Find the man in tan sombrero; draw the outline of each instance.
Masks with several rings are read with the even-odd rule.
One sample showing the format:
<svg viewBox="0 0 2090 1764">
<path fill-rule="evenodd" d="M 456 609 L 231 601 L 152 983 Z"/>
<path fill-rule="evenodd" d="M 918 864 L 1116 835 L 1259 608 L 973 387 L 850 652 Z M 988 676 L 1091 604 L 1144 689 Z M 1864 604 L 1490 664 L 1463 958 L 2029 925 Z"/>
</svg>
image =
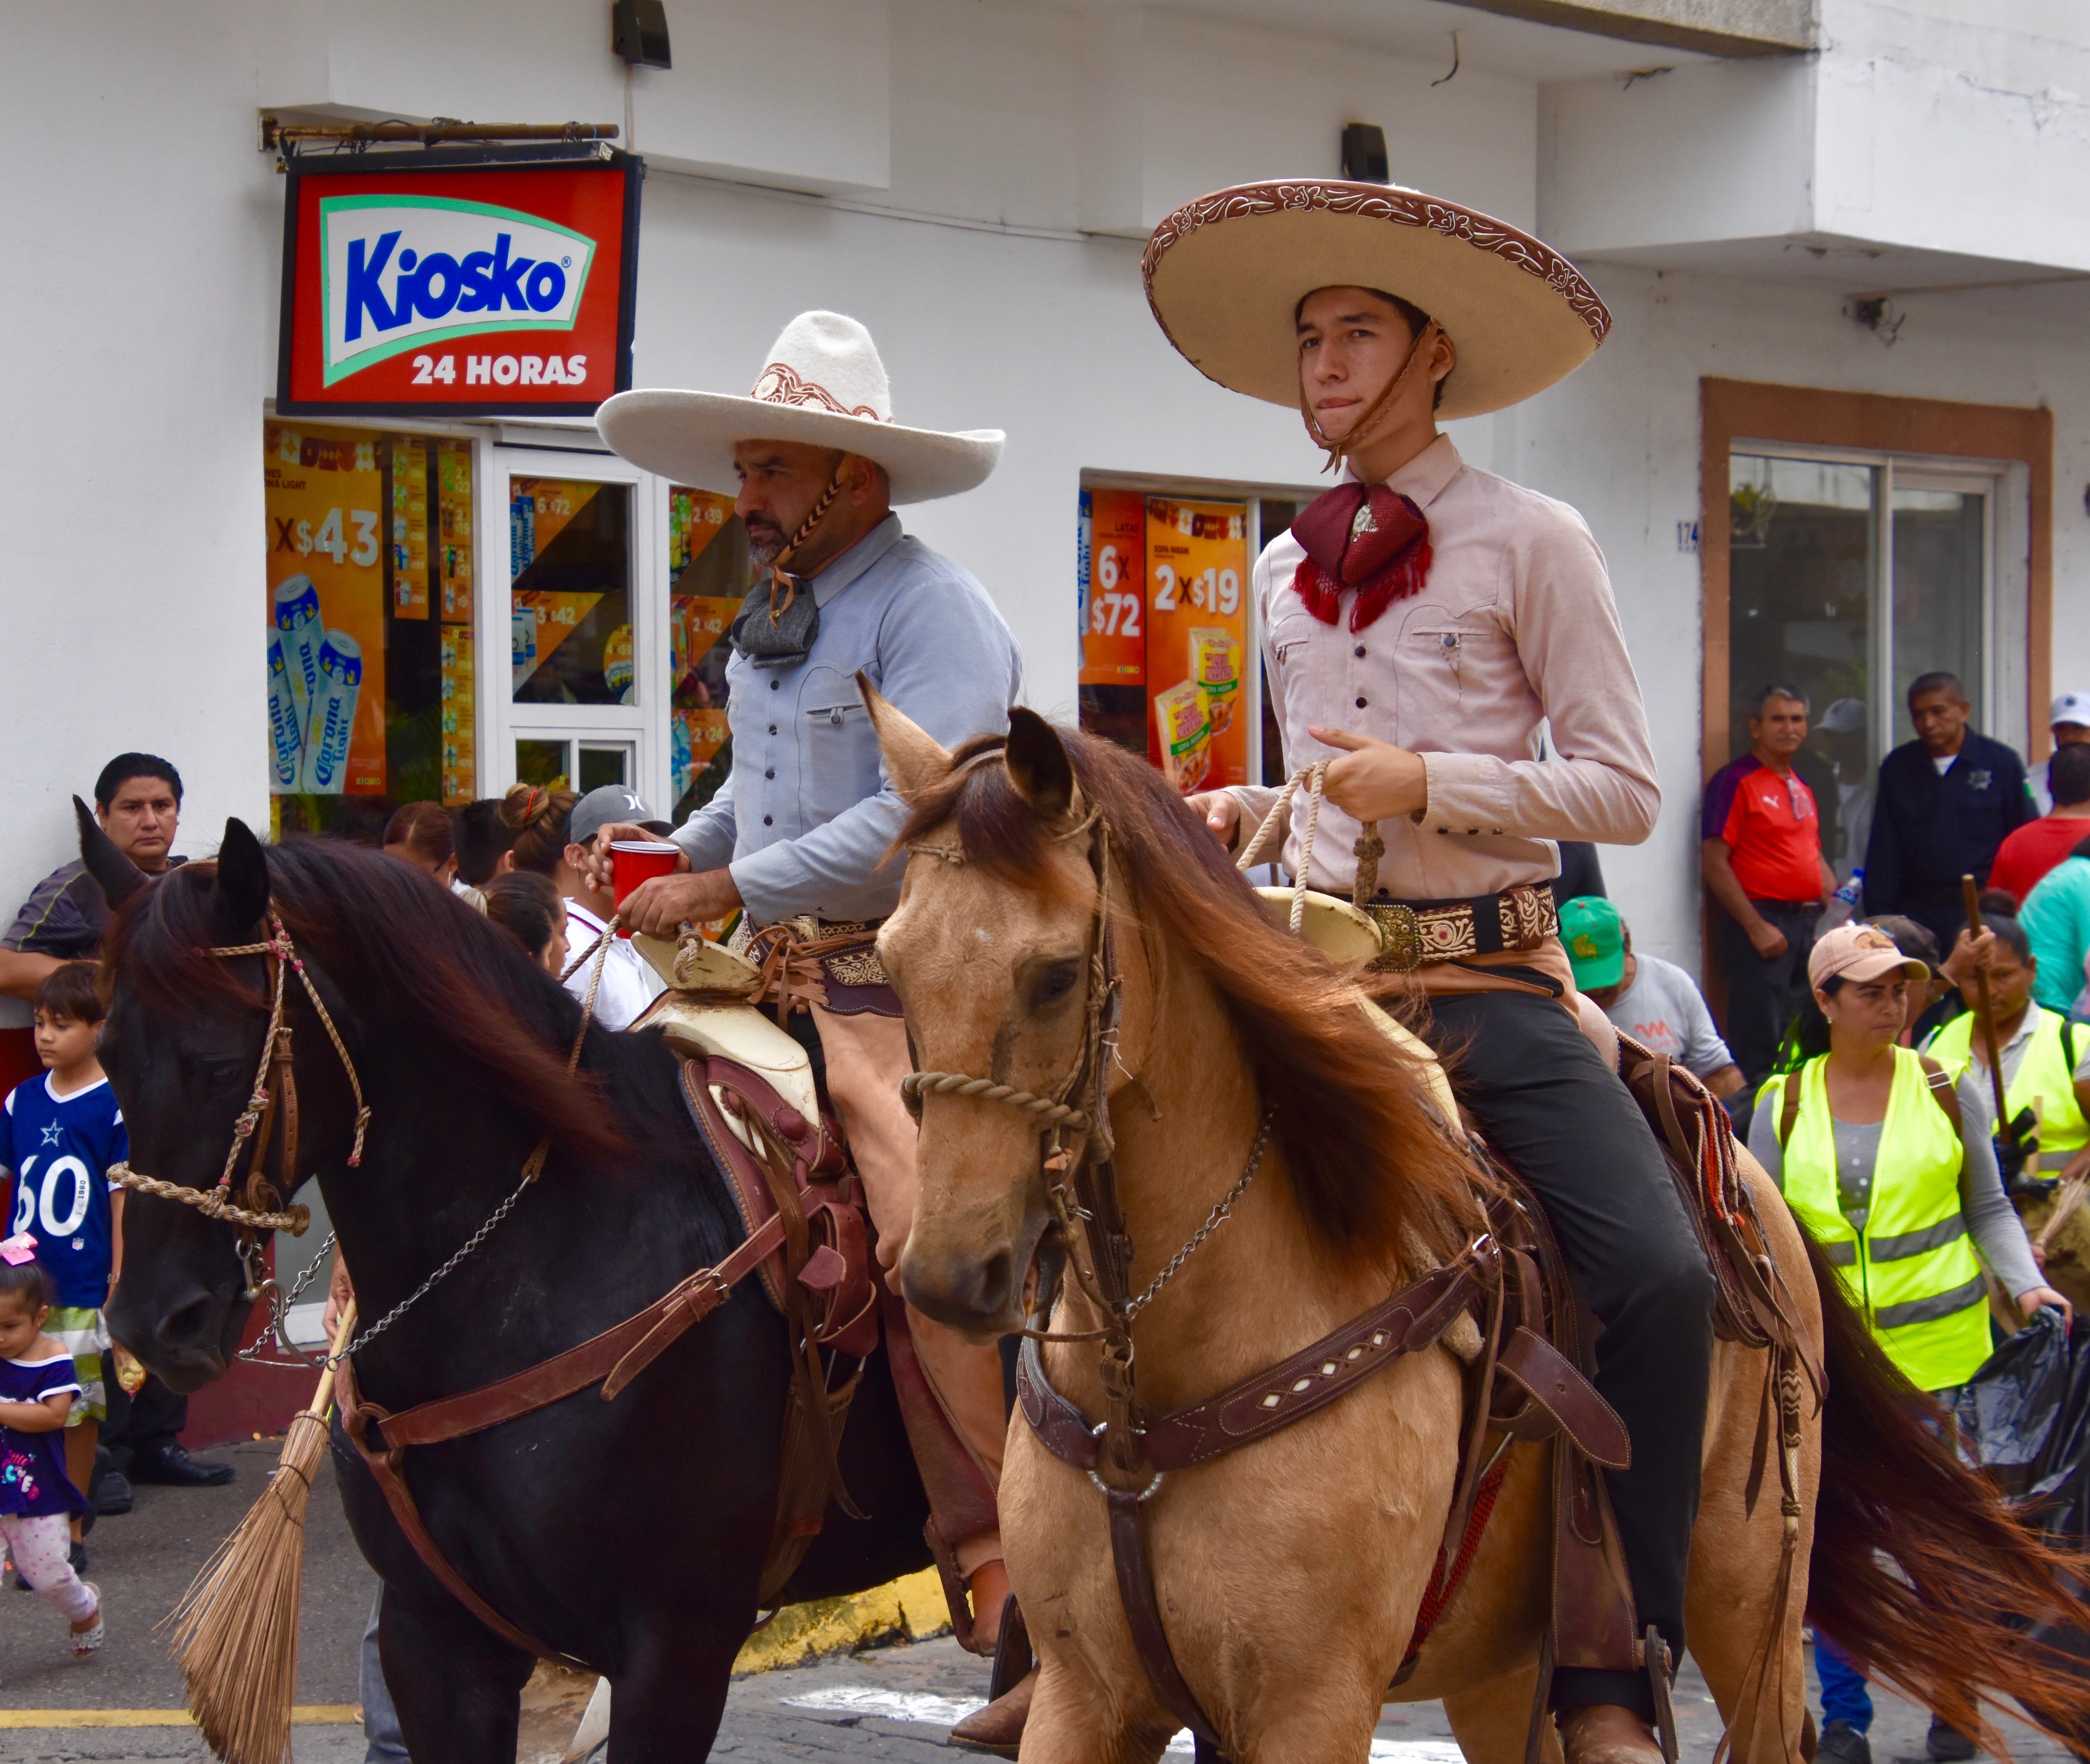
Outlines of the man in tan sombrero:
<svg viewBox="0 0 2090 1764">
<path fill-rule="evenodd" d="M 1268 691 L 1284 736 L 1286 771 L 1330 761 L 1310 886 L 1348 896 L 1361 822 L 1378 822 L 1385 845 L 1374 912 L 1395 965 L 1429 996 L 1437 1045 L 1459 1049 L 1462 1097 L 1496 1148 L 1542 1196 L 1588 1305 L 1602 1322 L 1595 1381 L 1632 1433 L 1631 1470 L 1608 1473 L 1640 1626 L 1653 1624 L 1681 1659 L 1686 1563 L 1696 1506 L 1712 1338 L 1713 1281 L 1650 1131 L 1628 1091 L 1578 1028 L 1577 1000 L 1550 891 L 1561 839 L 1636 844 L 1653 830 L 1659 800 L 1644 710 L 1600 552 L 1574 509 L 1466 464 L 1436 422 L 1511 406 L 1563 378 L 1598 347 L 1610 315 L 1572 266 L 1520 230 L 1444 200 L 1387 186 L 1304 182 L 1223 191 L 1172 215 L 1150 240 L 1145 264 L 1151 307 L 1176 348 L 1219 384 L 1293 408 L 1341 479 L 1265 550 L 1254 573 Z M 1551 1696 L 1569 1764 L 1623 1764 L 1658 1758 L 1651 1683 L 1632 1659 L 1559 1668 Z M 1251 787 L 1192 799 L 1231 849 L 1273 804 L 1275 792 Z M 1604 1653 L 1563 1636 L 1563 1662 Z"/>
<path fill-rule="evenodd" d="M 597 418 L 604 439 L 621 455 L 678 483 L 736 495 L 760 576 L 733 626 L 727 676 L 732 760 L 729 781 L 672 836 L 683 853 L 677 875 L 646 882 L 622 908 L 633 929 L 673 939 L 681 922 L 717 921 L 741 908 L 761 955 L 767 927 L 790 996 L 806 1005 L 888 1271 L 897 1265 L 911 1225 L 916 1183 L 916 1130 L 897 1089 L 911 1064 L 899 1006 L 872 951 L 877 924 L 897 906 L 904 862 L 887 860 L 908 812 L 882 771 L 878 746 L 856 683 L 858 674 L 947 745 L 1005 729 L 1021 680 L 1015 640 L 983 586 L 969 572 L 905 533 L 893 507 L 970 490 L 989 476 L 1003 448 L 1000 431 L 940 432 L 897 424 L 885 371 L 868 331 L 845 315 L 812 311 L 793 320 L 773 346 L 748 396 L 640 389 L 609 400 Z M 976 1469 L 977 1498 L 940 1503 L 935 1466 L 923 1462 L 946 1565 L 968 1582 L 981 1645 L 993 1645 L 1008 1588 L 993 1504 L 1006 1429 L 1000 1357 L 909 1308 L 912 1341 L 931 1388 Z M 639 828 L 610 826 L 597 836 L 598 864 L 616 838 L 651 837 Z"/>
</svg>

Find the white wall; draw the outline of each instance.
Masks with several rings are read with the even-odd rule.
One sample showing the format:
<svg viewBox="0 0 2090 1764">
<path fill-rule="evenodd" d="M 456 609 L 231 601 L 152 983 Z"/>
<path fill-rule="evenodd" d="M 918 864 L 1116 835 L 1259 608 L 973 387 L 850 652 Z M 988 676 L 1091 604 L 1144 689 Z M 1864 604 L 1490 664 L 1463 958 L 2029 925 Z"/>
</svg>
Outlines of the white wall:
<svg viewBox="0 0 2090 1764">
<path fill-rule="evenodd" d="M 65 800 L 123 747 L 166 753 L 191 781 L 182 849 L 207 852 L 227 813 L 265 817 L 260 419 L 273 384 L 282 183 L 254 144 L 256 107 L 281 104 L 506 120 L 619 120 L 628 94 L 642 148 L 681 165 L 733 168 L 737 183 L 661 170 L 646 187 L 639 312 L 639 383 L 745 388 L 786 318 L 816 304 L 854 312 L 880 340 L 903 422 L 1008 430 L 1006 461 L 983 491 L 910 513 L 910 525 L 987 581 L 1026 649 L 1031 702 L 1065 716 L 1075 699 L 1072 517 L 1082 469 L 1270 483 L 1312 483 L 1318 461 L 1290 414 L 1221 393 L 1168 349 L 1141 298 L 1135 236 L 1151 218 L 1201 190 L 1245 178 L 1333 173 L 1342 121 L 1385 126 L 1396 174 L 1516 220 L 1604 239 L 1621 190 L 1712 234 L 1722 212 L 1672 187 L 1742 170 L 1724 225 L 1793 225 L 1794 134 L 1815 101 L 1804 62 L 1685 67 L 1658 82 L 1560 88 L 1546 104 L 1602 118 L 1615 144 L 1567 171 L 1541 152 L 1537 86 L 1473 67 L 1445 86 L 1438 64 L 1146 9 L 1101 24 L 1069 7 L 959 0 L 792 0 L 795 19 L 847 10 L 846 53 L 795 62 L 725 0 L 673 0 L 677 72 L 626 75 L 608 57 L 604 10 L 559 0 L 207 0 L 177 10 L 87 0 L 65 9 L 12 9 L 0 31 L 0 103 L 18 141 L 4 199 L 15 273 L 0 281 L 0 320 L 15 346 L 1 461 L 0 722 L 11 762 L 0 775 L 0 912 L 69 851 Z M 1654 722 L 1670 809 L 1653 843 L 1610 865 L 1646 946 L 1688 956 L 1696 943 L 1699 594 L 1697 559 L 1675 551 L 1675 525 L 1697 514 L 1697 378 L 1705 374 L 2054 407 L 2058 412 L 2056 682 L 2090 680 L 2090 358 L 2082 296 L 2067 289 L 1916 299 L 1892 351 L 1841 317 L 1834 285 L 1717 279 L 1590 264 L 1618 323 L 1593 364 L 1525 410 L 1457 427 L 1467 456 L 1579 504 L 1609 555 Z M 1894 10 L 1827 0 L 1834 28 L 1907 39 L 1874 52 L 1878 136 L 1942 152 L 2004 100 L 1975 91 L 1910 120 L 1901 93 L 1951 84 L 1920 57 L 1972 26 L 1946 0 Z M 2010 150 L 2072 165 L 2074 112 L 2060 100 Z M 1706 137 L 1707 92 L 1727 92 L 1768 132 Z M 82 116 L 121 119 L 121 144 L 81 132 Z M 1767 198 L 1745 174 L 1779 167 Z M 2018 250 L 2006 205 L 1997 248 Z M 840 191 L 828 200 L 750 183 Z"/>
<path fill-rule="evenodd" d="M 259 412 L 273 385 L 273 348 L 262 348 L 280 249 L 280 182 L 254 148 L 256 86 L 243 6 L 97 6 L 11 8 L 0 54 L 0 109 L 21 132 L 1 200 L 15 268 L 0 281 L 0 331 L 11 339 L 5 423 L 0 428 L 0 725 L 6 762 L 0 775 L 0 820 L 11 831 L 0 870 L 0 910 L 9 916 L 37 878 L 74 853 L 68 796 L 90 797 L 99 767 L 118 751 L 143 749 L 174 759 L 188 785 L 179 850 L 211 849 L 228 813 L 266 823 L 264 664 L 255 634 L 264 590 Z M 82 118 L 99 114 L 112 130 L 82 130 Z"/>
</svg>

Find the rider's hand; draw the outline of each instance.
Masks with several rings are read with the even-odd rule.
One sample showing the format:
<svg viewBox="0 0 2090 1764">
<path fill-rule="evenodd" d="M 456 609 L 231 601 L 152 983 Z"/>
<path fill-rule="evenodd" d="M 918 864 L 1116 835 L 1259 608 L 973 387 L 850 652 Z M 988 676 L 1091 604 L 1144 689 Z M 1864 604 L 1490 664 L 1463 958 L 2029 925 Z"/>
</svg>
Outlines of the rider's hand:
<svg viewBox="0 0 2090 1764">
<path fill-rule="evenodd" d="M 2063 1313 L 2065 1326 L 2072 1329 L 2073 1315 L 2071 1303 L 2062 1294 L 2052 1287 L 2041 1285 L 2028 1289 L 2017 1295 L 2016 1302 L 2021 1315 L 2028 1323 L 2039 1309 L 2050 1306 L 2058 1309 Z"/>
<path fill-rule="evenodd" d="M 590 847 L 585 862 L 588 880 L 598 889 L 613 895 L 612 843 L 618 840 L 632 840 L 661 843 L 663 836 L 647 828 L 634 824 L 612 823 L 600 829 Z M 678 852 L 676 867 L 677 873 L 686 872 L 690 866 L 686 852 Z"/>
<path fill-rule="evenodd" d="M 1230 854 L 1236 850 L 1241 830 L 1240 803 L 1229 790 L 1195 793 L 1185 799 L 1189 807 L 1198 814 L 1206 828 Z"/>
<path fill-rule="evenodd" d="M 1330 764 L 1326 779 L 1325 798 L 1359 822 L 1371 822 L 1420 815 L 1427 805 L 1427 777 L 1421 756 L 1385 741 L 1335 729 L 1314 727 L 1309 732 L 1317 741 L 1345 751 Z"/>
<path fill-rule="evenodd" d="M 1747 934 L 1757 955 L 1765 960 L 1774 959 L 1785 953 L 1789 946 L 1788 940 L 1783 932 L 1767 921 L 1758 918 L 1755 925 L 1746 928 Z"/>
<path fill-rule="evenodd" d="M 627 896 L 619 908 L 626 929 L 673 941 L 677 935 L 680 925 L 686 921 L 700 924 L 725 918 L 743 903 L 729 869 L 721 869 L 696 874 L 683 873 L 648 880 Z"/>
</svg>

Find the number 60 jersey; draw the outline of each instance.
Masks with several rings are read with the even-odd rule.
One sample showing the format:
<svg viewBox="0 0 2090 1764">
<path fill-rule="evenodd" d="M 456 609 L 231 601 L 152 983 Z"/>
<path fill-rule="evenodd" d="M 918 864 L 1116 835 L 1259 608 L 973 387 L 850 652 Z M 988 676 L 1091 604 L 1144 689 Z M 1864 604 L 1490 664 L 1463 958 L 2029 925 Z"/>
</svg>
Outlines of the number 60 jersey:
<svg viewBox="0 0 2090 1764">
<path fill-rule="evenodd" d="M 128 1158 L 127 1133 L 113 1091 L 105 1079 L 75 1091 L 56 1096 L 47 1073 L 24 1080 L 6 1098 L 5 1134 L 0 1134 L 0 1182 L 11 1174 L 15 1179 L 6 1234 L 28 1232 L 37 1239 L 37 1258 L 53 1278 L 60 1307 L 99 1308 L 107 1298 L 113 1250 L 110 1166 Z"/>
</svg>

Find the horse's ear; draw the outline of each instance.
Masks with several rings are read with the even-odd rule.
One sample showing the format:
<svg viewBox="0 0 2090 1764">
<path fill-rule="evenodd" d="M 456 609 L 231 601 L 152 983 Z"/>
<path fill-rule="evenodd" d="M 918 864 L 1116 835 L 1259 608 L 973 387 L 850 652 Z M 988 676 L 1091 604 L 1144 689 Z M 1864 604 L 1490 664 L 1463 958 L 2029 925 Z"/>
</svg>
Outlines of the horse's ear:
<svg viewBox="0 0 2090 1764">
<path fill-rule="evenodd" d="M 76 795 L 72 798 L 77 819 L 81 857 L 85 868 L 100 886 L 111 912 L 116 911 L 151 879 L 107 836 L 88 807 Z"/>
<path fill-rule="evenodd" d="M 216 891 L 218 908 L 225 922 L 235 935 L 260 923 L 267 911 L 270 890 L 266 856 L 262 845 L 247 824 L 235 817 L 228 818 L 217 857 Z"/>
<path fill-rule="evenodd" d="M 1013 709 L 1004 761 L 1013 783 L 1035 814 L 1050 824 L 1065 817 L 1073 799 L 1075 782 L 1071 762 L 1060 735 L 1047 722 L 1025 706 Z"/>
<path fill-rule="evenodd" d="M 911 803 L 949 775 L 953 764 L 952 753 L 879 693 L 861 671 L 855 677 L 876 736 L 886 770 L 903 799 Z"/>
</svg>

